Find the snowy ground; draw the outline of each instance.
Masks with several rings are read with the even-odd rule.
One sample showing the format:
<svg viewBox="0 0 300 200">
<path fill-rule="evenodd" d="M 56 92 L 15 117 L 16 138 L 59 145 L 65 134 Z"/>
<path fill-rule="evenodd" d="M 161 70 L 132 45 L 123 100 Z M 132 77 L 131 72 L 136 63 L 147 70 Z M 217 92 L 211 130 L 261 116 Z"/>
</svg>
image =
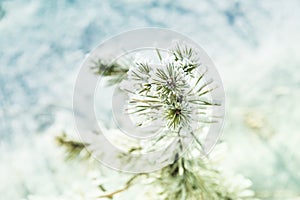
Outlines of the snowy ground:
<svg viewBox="0 0 300 200">
<path fill-rule="evenodd" d="M 253 188 L 262 196 L 277 195 L 279 199 L 290 199 L 294 196 L 300 196 L 300 174 L 298 169 L 300 165 L 300 154 L 299 150 L 300 136 L 298 125 L 300 117 L 300 108 L 298 104 L 300 97 L 300 2 L 296 0 L 284 1 L 260 0 L 248 1 L 198 1 L 194 0 L 178 1 L 174 0 L 152 1 L 125 0 L 117 1 L 90 1 L 68 0 L 55 1 L 37 0 L 0 0 L 0 177 L 0 187 L 1 199 L 26 199 L 31 195 L 54 196 L 84 189 L 90 183 L 84 184 L 85 168 L 76 166 L 77 176 L 67 174 L 69 166 L 61 161 L 61 152 L 53 145 L 51 137 L 62 130 L 72 130 L 72 97 L 74 81 L 80 65 L 86 54 L 100 42 L 120 32 L 134 28 L 149 26 L 170 28 L 187 35 L 203 46 L 216 64 L 223 80 L 227 99 L 226 118 L 223 134 L 228 150 L 223 167 L 242 173 L 253 180 Z"/>
</svg>

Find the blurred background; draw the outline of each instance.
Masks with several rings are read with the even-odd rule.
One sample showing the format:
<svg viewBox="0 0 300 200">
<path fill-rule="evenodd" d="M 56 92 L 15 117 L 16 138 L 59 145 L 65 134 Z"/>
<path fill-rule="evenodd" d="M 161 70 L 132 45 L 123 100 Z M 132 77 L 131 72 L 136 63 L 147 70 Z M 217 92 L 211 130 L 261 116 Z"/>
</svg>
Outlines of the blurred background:
<svg viewBox="0 0 300 200">
<path fill-rule="evenodd" d="M 64 130 L 75 133 L 72 112 L 72 97 L 76 75 L 85 56 L 102 41 L 124 31 L 141 27 L 160 27 L 172 29 L 188 36 L 201 45 L 216 64 L 224 84 L 226 96 L 226 117 L 222 137 L 226 150 L 222 163 L 224 169 L 242 174 L 252 180 L 253 184 L 252 188 L 261 199 L 300 200 L 300 134 L 298 126 L 300 121 L 300 31 L 300 4 L 298 0 L 281 1 L 263 0 L 240 1 L 228 0 L 205 0 L 201 1 L 191 0 L 164 0 L 160 1 L 120 0 L 116 1 L 102 0 L 81 1 L 77 0 L 0 0 L 0 192 L 2 200 L 27 199 L 65 199 L 58 197 L 65 195 L 84 194 L 91 190 L 90 175 L 86 166 L 74 163 L 66 164 L 63 159 L 64 153 L 55 144 L 52 138 Z"/>
</svg>

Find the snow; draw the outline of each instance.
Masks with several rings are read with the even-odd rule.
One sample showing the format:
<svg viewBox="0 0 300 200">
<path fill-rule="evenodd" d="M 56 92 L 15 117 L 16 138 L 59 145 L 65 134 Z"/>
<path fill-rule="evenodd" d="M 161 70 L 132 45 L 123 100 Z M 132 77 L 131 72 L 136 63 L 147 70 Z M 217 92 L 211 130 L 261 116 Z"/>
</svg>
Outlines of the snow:
<svg viewBox="0 0 300 200">
<path fill-rule="evenodd" d="M 62 185 L 60 178 L 55 180 L 48 178 L 53 176 L 47 166 L 53 164 L 58 177 L 64 177 L 64 171 L 67 165 L 55 159 L 51 153 L 57 149 L 47 138 L 63 130 L 73 131 L 72 104 L 72 96 L 75 79 L 80 65 L 87 53 L 102 41 L 116 34 L 133 28 L 154 26 L 169 28 L 187 35 L 203 46 L 214 61 L 223 80 L 227 99 L 226 110 L 227 114 L 223 134 L 223 138 L 228 146 L 228 152 L 223 166 L 241 172 L 254 180 L 254 187 L 258 192 L 264 190 L 270 191 L 287 188 L 291 191 L 297 191 L 300 180 L 300 175 L 297 171 L 300 161 L 298 146 L 300 139 L 298 128 L 300 108 L 298 104 L 300 97 L 300 67 L 300 45 L 300 4 L 298 0 L 282 1 L 258 1 L 198 1 L 194 0 L 180 1 L 173 0 L 153 1 L 124 1 L 94 0 L 88 1 L 70 0 L 52 1 L 40 0 L 1 0 L 0 5 L 0 146 L 1 179 L 0 184 L 1 199 L 16 199 L 27 198 L 28 194 L 49 195 L 60 195 L 74 179 L 68 178 Z M 248 115 L 263 119 L 263 127 L 253 128 L 247 121 Z M 51 181 L 48 189 L 43 189 L 40 184 Z M 264 139 L 260 139 L 264 133 L 271 134 Z M 42 164 L 35 164 L 36 159 Z M 83 178 L 81 173 L 77 179 Z M 75 169 L 80 172 L 85 169 Z M 41 158 L 48 160 L 48 164 Z"/>
</svg>

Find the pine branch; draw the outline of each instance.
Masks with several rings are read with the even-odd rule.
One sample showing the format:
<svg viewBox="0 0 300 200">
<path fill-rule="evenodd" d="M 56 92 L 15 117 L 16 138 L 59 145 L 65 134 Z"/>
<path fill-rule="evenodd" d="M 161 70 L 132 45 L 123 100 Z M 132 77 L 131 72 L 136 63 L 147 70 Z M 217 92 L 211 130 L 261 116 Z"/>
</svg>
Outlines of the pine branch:
<svg viewBox="0 0 300 200">
<path fill-rule="evenodd" d="M 111 62 L 113 63 L 107 62 L 106 62 L 103 60 L 100 59 L 96 61 L 93 61 L 93 65 L 91 68 L 95 74 L 100 75 L 105 77 L 109 77 L 109 85 L 113 85 L 122 81 L 128 71 L 129 68 L 116 62 Z"/>
<path fill-rule="evenodd" d="M 233 178 L 231 184 L 223 180 L 225 179 L 219 171 L 211 167 L 208 160 L 204 160 L 198 159 L 199 160 L 181 158 L 175 163 L 164 168 L 159 172 L 154 175 L 155 181 L 151 184 L 158 185 L 161 189 L 160 193 L 159 191 L 159 196 L 166 200 L 182 199 L 189 200 L 254 200 L 253 194 L 247 189 L 247 186 L 243 187 L 244 186 L 240 185 L 244 183 L 235 184 Z"/>
<path fill-rule="evenodd" d="M 61 135 L 56 137 L 56 143 L 60 146 L 66 149 L 66 159 L 69 160 L 73 160 L 77 158 L 87 159 L 90 157 L 90 153 L 86 150 L 86 144 L 85 144 L 80 141 L 76 141 L 69 138 L 67 136 L 65 132 L 64 131 Z"/>
<path fill-rule="evenodd" d="M 111 63 L 100 60 L 94 63 L 93 68 L 96 74 L 109 78 L 111 84 L 121 84 L 124 91 L 128 93 L 129 100 L 125 111 L 139 122 L 136 123 L 141 126 L 147 123 L 159 120 L 163 122 L 160 128 L 163 130 L 158 136 L 151 141 L 151 147 L 140 147 L 144 149 L 133 149 L 124 155 L 120 155 L 120 159 L 125 158 L 133 152 L 141 152 L 155 150 L 156 145 L 166 144 L 172 139 L 178 143 L 171 149 L 174 154 L 174 162 L 158 171 L 151 173 L 146 173 L 134 175 L 126 182 L 124 187 L 97 197 L 98 198 L 108 198 L 112 199 L 116 195 L 126 191 L 135 184 L 137 178 L 147 174 L 147 182 L 152 179 L 151 186 L 160 188 L 156 195 L 161 199 L 168 200 L 254 200 L 253 194 L 248 188 L 249 186 L 247 181 L 236 183 L 234 178 L 225 178 L 222 173 L 212 166 L 207 158 L 197 158 L 195 154 L 189 153 L 183 154 L 184 137 L 188 132 L 183 133 L 182 130 L 189 131 L 195 142 L 190 150 L 203 150 L 202 144 L 200 140 L 202 133 L 193 131 L 191 124 L 195 122 L 204 124 L 215 123 L 214 116 L 208 116 L 206 110 L 214 106 L 220 106 L 220 104 L 210 101 L 207 97 L 216 88 L 212 87 L 213 81 L 209 81 L 205 82 L 205 77 L 207 70 L 203 70 L 196 53 L 191 47 L 185 46 L 182 47 L 178 44 L 175 48 L 171 50 L 167 58 L 162 56 L 158 49 L 155 49 L 160 61 L 157 65 L 153 66 L 146 62 L 140 62 L 127 64 L 115 62 Z M 71 140 L 64 134 L 56 139 L 58 144 L 65 147 L 68 153 L 68 158 L 75 158 L 82 154 L 86 155 L 85 144 L 77 141 Z M 197 78 L 195 76 L 198 69 L 203 72 Z M 104 191 L 102 184 L 100 188 Z"/>
</svg>

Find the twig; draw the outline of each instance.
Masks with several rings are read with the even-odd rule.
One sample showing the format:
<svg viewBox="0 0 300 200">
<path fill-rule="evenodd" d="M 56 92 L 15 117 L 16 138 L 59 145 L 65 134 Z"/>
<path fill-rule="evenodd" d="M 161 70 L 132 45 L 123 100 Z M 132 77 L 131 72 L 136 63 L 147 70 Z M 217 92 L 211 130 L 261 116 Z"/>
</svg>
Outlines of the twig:
<svg viewBox="0 0 300 200">
<path fill-rule="evenodd" d="M 142 174 L 138 174 L 132 177 L 128 180 L 123 188 L 117 190 L 110 193 L 99 196 L 97 197 L 100 198 L 107 198 L 112 199 L 114 196 L 115 195 L 120 193 L 130 188 L 136 178 L 140 177 L 141 175 L 145 175 L 145 173 L 140 173 Z"/>
</svg>

